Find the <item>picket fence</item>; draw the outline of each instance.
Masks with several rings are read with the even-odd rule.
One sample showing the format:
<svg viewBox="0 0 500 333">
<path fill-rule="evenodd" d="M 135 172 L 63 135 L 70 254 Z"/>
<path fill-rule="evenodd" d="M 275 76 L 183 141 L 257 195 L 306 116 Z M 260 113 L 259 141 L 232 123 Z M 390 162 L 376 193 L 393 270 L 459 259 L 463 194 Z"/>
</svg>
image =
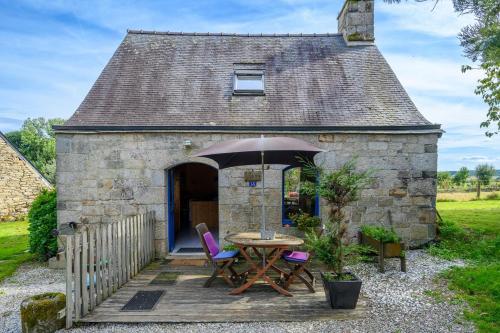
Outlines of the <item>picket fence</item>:
<svg viewBox="0 0 500 333">
<path fill-rule="evenodd" d="M 91 224 L 80 227 L 74 234 L 66 236 L 65 246 L 66 260 L 66 327 L 70 328 L 76 322 L 114 293 L 124 284 L 140 272 L 140 270 L 154 259 L 154 229 L 155 215 L 153 211 L 124 219 L 118 222 L 110 223 Z"/>
</svg>

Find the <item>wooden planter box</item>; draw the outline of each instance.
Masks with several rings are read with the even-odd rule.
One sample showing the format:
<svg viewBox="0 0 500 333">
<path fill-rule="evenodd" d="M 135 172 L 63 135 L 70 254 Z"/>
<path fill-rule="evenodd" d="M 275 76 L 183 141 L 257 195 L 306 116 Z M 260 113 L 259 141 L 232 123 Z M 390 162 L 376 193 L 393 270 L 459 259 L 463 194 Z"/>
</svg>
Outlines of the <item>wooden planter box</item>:
<svg viewBox="0 0 500 333">
<path fill-rule="evenodd" d="M 384 258 L 400 258 L 401 271 L 406 272 L 406 260 L 404 252 L 404 243 L 383 243 L 369 236 L 364 234 L 360 231 L 358 234 L 359 242 L 362 245 L 367 245 L 374 249 L 378 256 L 379 269 L 380 273 L 385 271 L 384 266 Z"/>
</svg>

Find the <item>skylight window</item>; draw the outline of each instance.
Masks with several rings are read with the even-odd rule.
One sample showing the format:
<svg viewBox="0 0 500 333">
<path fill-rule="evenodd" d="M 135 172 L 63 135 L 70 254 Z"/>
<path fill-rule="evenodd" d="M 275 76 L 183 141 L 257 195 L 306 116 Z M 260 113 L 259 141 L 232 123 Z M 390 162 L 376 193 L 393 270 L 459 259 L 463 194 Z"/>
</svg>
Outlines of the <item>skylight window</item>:
<svg viewBox="0 0 500 333">
<path fill-rule="evenodd" d="M 234 94 L 255 95 L 264 95 L 264 72 L 258 70 L 250 71 L 235 71 L 234 76 Z"/>
</svg>

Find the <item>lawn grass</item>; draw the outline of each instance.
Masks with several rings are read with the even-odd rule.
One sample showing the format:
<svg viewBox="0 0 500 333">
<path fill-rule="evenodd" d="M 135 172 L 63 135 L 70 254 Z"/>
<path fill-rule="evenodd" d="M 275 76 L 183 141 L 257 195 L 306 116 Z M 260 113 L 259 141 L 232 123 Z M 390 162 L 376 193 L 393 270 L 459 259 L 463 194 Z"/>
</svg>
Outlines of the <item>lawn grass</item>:
<svg viewBox="0 0 500 333">
<path fill-rule="evenodd" d="M 434 255 L 449 259 L 461 258 L 468 262 L 467 267 L 459 267 L 448 270 L 443 275 L 449 282 L 449 287 L 457 292 L 457 297 L 466 300 L 471 308 L 465 312 L 465 316 L 474 322 L 480 332 L 500 332 L 500 200 L 479 200 L 466 202 L 437 202 L 437 208 L 444 220 L 440 224 L 440 242 L 430 247 L 429 252 Z"/>
<path fill-rule="evenodd" d="M 28 221 L 19 221 L 17 222 L 4 222 L 0 223 L 0 281 L 13 274 L 19 265 L 25 262 L 33 259 L 33 255 L 27 251 L 28 249 Z"/>
</svg>

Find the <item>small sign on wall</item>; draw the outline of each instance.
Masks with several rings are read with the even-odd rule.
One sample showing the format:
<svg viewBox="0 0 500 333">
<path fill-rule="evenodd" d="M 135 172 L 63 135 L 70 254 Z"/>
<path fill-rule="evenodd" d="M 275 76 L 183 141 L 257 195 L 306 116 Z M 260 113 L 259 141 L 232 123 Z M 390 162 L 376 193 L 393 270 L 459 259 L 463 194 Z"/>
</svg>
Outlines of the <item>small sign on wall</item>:
<svg viewBox="0 0 500 333">
<path fill-rule="evenodd" d="M 256 181 L 250 181 L 249 183 L 248 181 L 248 186 L 251 187 L 256 187 L 257 183 Z"/>
<path fill-rule="evenodd" d="M 244 181 L 247 182 L 256 182 L 261 180 L 261 171 L 249 170 L 248 170 L 244 172 Z"/>
</svg>

